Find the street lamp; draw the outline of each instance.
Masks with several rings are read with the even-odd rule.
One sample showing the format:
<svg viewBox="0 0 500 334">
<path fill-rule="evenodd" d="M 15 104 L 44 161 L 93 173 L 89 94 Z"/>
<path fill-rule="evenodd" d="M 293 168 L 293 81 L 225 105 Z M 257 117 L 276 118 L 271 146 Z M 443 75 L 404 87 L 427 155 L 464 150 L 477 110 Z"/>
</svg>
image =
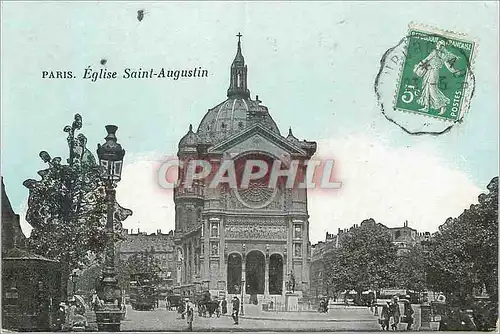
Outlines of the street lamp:
<svg viewBox="0 0 500 334">
<path fill-rule="evenodd" d="M 95 311 L 99 331 L 120 331 L 120 321 L 123 313 L 119 305 L 121 304 L 121 290 L 118 285 L 118 281 L 116 277 L 114 261 L 115 257 L 114 232 L 114 214 L 116 190 L 115 190 L 116 184 L 121 178 L 123 159 L 125 152 L 117 142 L 116 133 L 118 127 L 114 125 L 106 125 L 107 135 L 105 138 L 106 142 L 102 146 L 98 143 L 97 153 L 102 171 L 101 177 L 105 183 L 106 189 L 107 212 L 106 233 L 105 265 L 102 276 L 100 299 L 104 301 L 104 305 Z"/>
<path fill-rule="evenodd" d="M 244 315 L 244 305 L 243 307 L 244 301 L 244 291 L 245 281 L 246 280 L 242 279 L 241 284 L 241 298 L 240 309 L 241 307 L 240 314 L 243 315 Z"/>
</svg>

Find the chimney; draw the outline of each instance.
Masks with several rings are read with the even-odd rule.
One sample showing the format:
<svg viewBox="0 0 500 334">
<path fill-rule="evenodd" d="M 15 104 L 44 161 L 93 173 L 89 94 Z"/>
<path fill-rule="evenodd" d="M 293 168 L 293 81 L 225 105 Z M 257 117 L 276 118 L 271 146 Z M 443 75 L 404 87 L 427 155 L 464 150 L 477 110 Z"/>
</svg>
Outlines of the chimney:
<svg viewBox="0 0 500 334">
<path fill-rule="evenodd" d="M 137 230 L 137 234 L 140 234 L 140 229 L 138 228 Z"/>
</svg>

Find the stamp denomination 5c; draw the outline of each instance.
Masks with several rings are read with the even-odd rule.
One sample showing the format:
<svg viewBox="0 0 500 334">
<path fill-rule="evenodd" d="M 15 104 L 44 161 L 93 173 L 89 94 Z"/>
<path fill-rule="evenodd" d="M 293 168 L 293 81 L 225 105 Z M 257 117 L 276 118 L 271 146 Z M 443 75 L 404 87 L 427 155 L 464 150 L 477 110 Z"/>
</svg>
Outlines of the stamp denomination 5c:
<svg viewBox="0 0 500 334">
<path fill-rule="evenodd" d="M 410 24 L 406 47 L 405 57 L 400 72 L 394 104 L 394 109 L 440 118 L 444 120 L 455 121 L 459 120 L 468 109 L 473 90 L 473 79 L 472 66 L 478 44 L 471 38 L 458 34 L 427 27 Z"/>
</svg>

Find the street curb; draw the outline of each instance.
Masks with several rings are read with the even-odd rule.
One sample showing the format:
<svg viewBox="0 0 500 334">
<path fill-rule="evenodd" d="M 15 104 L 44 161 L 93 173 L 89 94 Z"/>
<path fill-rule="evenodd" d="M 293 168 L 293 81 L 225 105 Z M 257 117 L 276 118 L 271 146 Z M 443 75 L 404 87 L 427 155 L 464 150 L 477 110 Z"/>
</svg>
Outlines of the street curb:
<svg viewBox="0 0 500 334">
<path fill-rule="evenodd" d="M 318 322 L 327 323 L 331 322 L 335 323 L 350 322 L 373 322 L 378 320 L 376 319 L 370 319 L 372 320 L 366 319 L 367 320 L 359 319 L 307 319 L 301 318 L 289 319 L 277 318 L 265 317 L 249 316 L 241 315 L 238 317 L 242 319 L 261 320 L 277 321 L 294 322 Z M 228 315 L 226 316 L 230 317 L 232 316 Z"/>
</svg>

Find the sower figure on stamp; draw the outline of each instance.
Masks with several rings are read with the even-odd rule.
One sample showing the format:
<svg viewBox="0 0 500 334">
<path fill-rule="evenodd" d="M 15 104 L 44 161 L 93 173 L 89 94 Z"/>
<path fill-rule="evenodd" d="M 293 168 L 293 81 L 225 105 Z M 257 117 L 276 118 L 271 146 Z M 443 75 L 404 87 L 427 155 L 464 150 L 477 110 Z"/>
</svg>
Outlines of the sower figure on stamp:
<svg viewBox="0 0 500 334">
<path fill-rule="evenodd" d="M 439 114 L 441 115 L 445 113 L 446 107 L 450 102 L 449 98 L 445 96 L 438 86 L 440 69 L 445 65 L 448 70 L 455 75 L 458 75 L 460 71 L 452 67 L 454 63 L 459 57 L 455 55 L 446 49 L 444 40 L 439 40 L 436 44 L 435 49 L 424 59 L 414 66 L 413 72 L 418 76 L 422 78 L 422 91 L 421 96 L 417 99 L 417 103 L 423 106 L 419 111 L 428 112 L 430 108 L 440 110 Z"/>
</svg>

